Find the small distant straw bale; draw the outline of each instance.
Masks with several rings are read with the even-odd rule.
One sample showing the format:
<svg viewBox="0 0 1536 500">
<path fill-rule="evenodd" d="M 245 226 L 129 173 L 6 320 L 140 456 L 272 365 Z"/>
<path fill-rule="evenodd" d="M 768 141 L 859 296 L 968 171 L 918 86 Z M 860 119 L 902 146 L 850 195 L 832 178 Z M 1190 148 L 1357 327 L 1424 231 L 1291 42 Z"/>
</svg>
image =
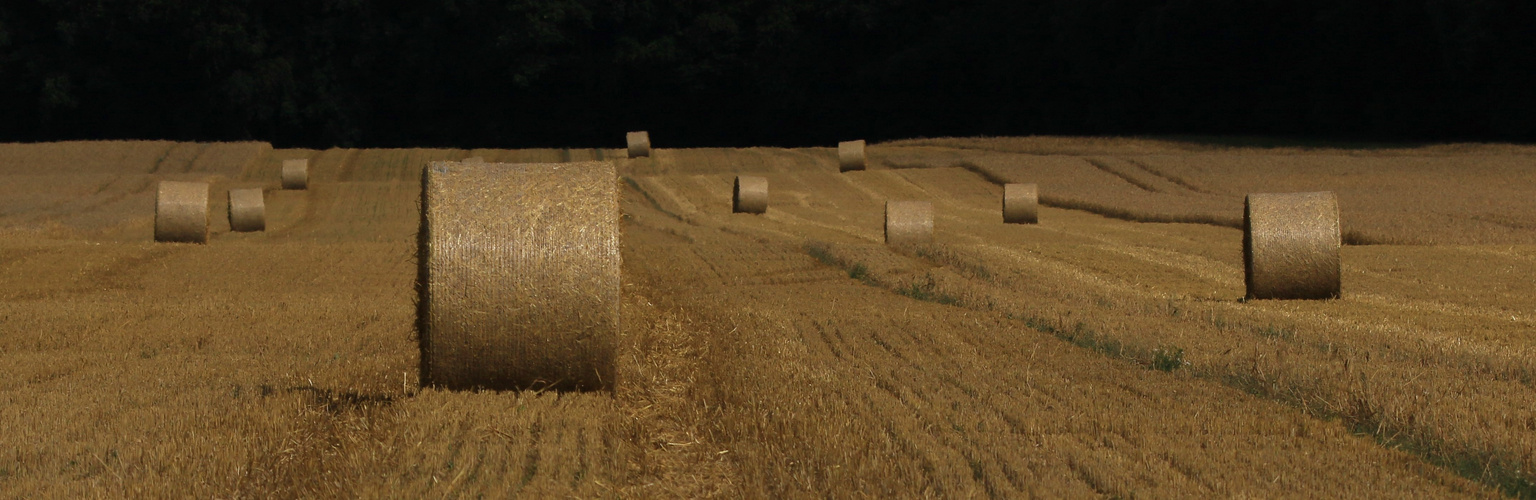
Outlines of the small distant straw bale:
<svg viewBox="0 0 1536 500">
<path fill-rule="evenodd" d="M 242 232 L 253 231 L 264 231 L 265 224 L 264 194 L 262 188 L 251 188 L 247 189 L 232 189 L 228 191 L 229 211 L 229 220 L 232 231 Z"/>
<path fill-rule="evenodd" d="M 629 158 L 648 157 L 651 155 L 651 143 L 647 131 L 628 132 L 626 136 L 628 148 L 628 154 Z"/>
<path fill-rule="evenodd" d="M 308 177 L 308 159 L 290 159 L 283 161 L 282 167 L 281 180 L 283 189 L 292 190 L 302 190 L 307 189 Z"/>
<path fill-rule="evenodd" d="M 1015 224 L 1038 224 L 1038 188 L 1036 184 L 1024 184 L 1010 183 L 1005 184 L 1002 209 L 1004 222 Z"/>
<path fill-rule="evenodd" d="M 422 171 L 421 224 L 418 233 L 417 327 L 423 385 L 465 390 L 492 389 L 612 390 L 614 383 L 620 300 L 619 212 L 615 166 L 607 162 L 525 164 L 433 162 Z"/>
<path fill-rule="evenodd" d="M 887 244 L 903 246 L 919 244 L 931 243 L 933 239 L 934 228 L 933 207 L 932 203 L 927 201 L 887 201 L 885 216 L 885 238 Z"/>
<path fill-rule="evenodd" d="M 155 241 L 169 242 L 206 243 L 208 239 L 210 184 L 203 182 L 160 181 L 156 194 Z"/>
<path fill-rule="evenodd" d="M 1244 255 L 1247 299 L 1323 299 L 1339 297 L 1341 288 L 1340 257 L 1341 239 L 1339 209 L 1336 196 L 1331 192 L 1249 194 L 1245 200 L 1244 227 Z"/>
<path fill-rule="evenodd" d="M 844 141 L 839 143 L 838 147 L 839 171 L 864 170 L 866 166 L 865 147 L 866 143 L 863 139 L 853 141 Z"/>
<path fill-rule="evenodd" d="M 768 205 L 768 181 L 766 177 L 750 176 L 736 176 L 733 191 L 733 212 L 761 214 L 765 212 Z"/>
</svg>

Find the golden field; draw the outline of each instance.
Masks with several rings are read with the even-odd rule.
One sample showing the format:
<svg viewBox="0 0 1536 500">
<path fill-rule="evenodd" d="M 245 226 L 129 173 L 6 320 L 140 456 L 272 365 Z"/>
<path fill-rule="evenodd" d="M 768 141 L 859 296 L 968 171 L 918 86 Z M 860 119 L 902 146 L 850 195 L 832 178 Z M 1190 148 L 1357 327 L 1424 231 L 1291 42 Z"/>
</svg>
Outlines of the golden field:
<svg viewBox="0 0 1536 500">
<path fill-rule="evenodd" d="M 1536 282 L 1536 147 L 1459 145 L 1412 148 L 1281 148 L 1135 139 L 975 138 L 911 140 L 869 145 L 869 170 L 839 174 L 834 148 L 657 149 L 651 158 L 625 159 L 623 150 L 275 150 L 263 143 L 88 142 L 0 146 L 0 497 L 126 497 L 756 497 L 1531 497 L 1536 480 Z M 619 380 L 615 393 L 454 392 L 418 387 L 413 295 L 420 170 L 427 161 L 474 157 L 493 162 L 615 161 L 621 176 L 624 275 Z M 1243 301 L 1241 209 L 1246 192 L 1337 191 L 1346 235 L 1342 298 L 1328 301 Z M 153 244 L 154 183 L 160 179 L 213 182 L 213 234 L 208 245 Z M 885 200 L 931 200 L 935 207 L 936 243 L 899 251 L 881 243 Z M 223 197 L 229 187 L 266 187 L 267 231 L 229 233 Z M 1002 225 L 999 181 L 1040 183 L 1040 225 Z M 737 173 L 767 176 L 771 202 L 765 215 L 730 214 L 732 178 Z M 310 158 L 309 190 L 277 191 L 281 161 Z"/>
</svg>

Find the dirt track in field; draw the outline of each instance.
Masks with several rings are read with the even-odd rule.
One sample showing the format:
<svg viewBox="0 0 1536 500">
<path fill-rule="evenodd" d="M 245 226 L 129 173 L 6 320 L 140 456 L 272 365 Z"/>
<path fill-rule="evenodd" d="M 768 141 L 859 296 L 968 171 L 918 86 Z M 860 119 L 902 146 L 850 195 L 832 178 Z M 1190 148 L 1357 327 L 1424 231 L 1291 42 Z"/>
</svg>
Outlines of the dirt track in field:
<svg viewBox="0 0 1536 500">
<path fill-rule="evenodd" d="M 1184 151 L 1169 145 L 958 141 L 870 146 L 871 171 L 837 174 L 833 149 L 657 150 L 651 159 L 623 160 L 625 296 L 620 388 L 615 394 L 457 393 L 417 388 L 411 283 L 419 168 L 428 160 L 480 156 L 491 162 L 574 161 L 620 157 L 619 150 L 271 150 L 259 144 L 91 143 L 0 147 L 0 429 L 0 494 L 7 496 L 477 496 L 967 496 L 1272 496 L 1427 497 L 1529 494 L 1536 457 L 1536 356 L 1531 335 L 1536 248 L 1519 224 L 1457 225 L 1466 219 L 1518 220 L 1532 209 L 1519 165 L 1536 157 L 1519 149 L 1402 152 Z M 1242 302 L 1241 232 L 1223 225 L 1244 191 L 1267 187 L 1339 189 L 1350 228 L 1364 240 L 1462 244 L 1346 246 L 1343 299 L 1321 302 Z M 217 216 L 210 245 L 152 244 L 153 180 L 202 179 L 214 182 L 216 215 L 227 187 L 275 187 L 282 158 L 311 158 L 311 190 L 267 192 L 268 232 L 237 235 Z M 900 251 L 881 244 L 881 212 L 886 199 L 933 200 L 938 243 Z M 1042 196 L 1086 211 L 1043 207 L 1039 226 L 1001 225 L 999 180 L 1040 181 Z M 1444 179 L 1503 185 L 1470 207 L 1405 203 L 1405 193 Z M 729 214 L 732 174 L 768 176 L 771 207 L 766 215 Z M 1369 177 L 1403 162 L 1419 166 L 1393 173 L 1393 191 L 1372 191 Z M 1283 173 L 1273 185 L 1251 181 L 1257 169 Z M 1400 221 L 1367 214 L 1434 213 Z"/>
</svg>

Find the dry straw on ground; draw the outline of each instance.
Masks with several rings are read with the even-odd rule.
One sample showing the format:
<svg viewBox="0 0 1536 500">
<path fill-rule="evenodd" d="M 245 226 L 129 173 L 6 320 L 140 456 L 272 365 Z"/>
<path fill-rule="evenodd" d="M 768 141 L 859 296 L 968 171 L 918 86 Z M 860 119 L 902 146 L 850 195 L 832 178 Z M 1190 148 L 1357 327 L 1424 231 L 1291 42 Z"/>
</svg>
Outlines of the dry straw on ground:
<svg viewBox="0 0 1536 500">
<path fill-rule="evenodd" d="M 737 176 L 733 188 L 733 212 L 742 213 L 751 213 L 760 214 L 765 212 L 768 205 L 768 181 L 766 177 L 750 176 Z"/>
<path fill-rule="evenodd" d="M 155 240 L 163 242 L 175 242 L 206 243 L 208 238 L 209 198 L 209 184 L 202 182 L 161 181 L 157 189 L 155 227 Z"/>
<path fill-rule="evenodd" d="M 247 189 L 232 189 L 228 191 L 229 219 L 232 232 L 265 231 L 265 207 L 263 190 L 259 188 L 251 188 Z"/>
<path fill-rule="evenodd" d="M 648 157 L 651 155 L 651 143 L 647 131 L 628 132 L 626 136 L 628 151 L 629 158 Z"/>
<path fill-rule="evenodd" d="M 282 167 L 281 180 L 284 189 L 299 190 L 307 189 L 308 177 L 308 159 L 291 159 L 283 161 Z"/>
<path fill-rule="evenodd" d="M 1337 198 L 1332 192 L 1249 194 L 1245 200 L 1244 227 L 1244 257 L 1246 272 L 1247 297 L 1251 299 L 1314 299 L 1337 298 L 1340 293 L 1340 222 Z"/>
<path fill-rule="evenodd" d="M 1004 185 L 1004 193 L 1002 207 L 1004 223 L 1025 224 L 1034 224 L 1038 222 L 1038 188 L 1036 184 L 1024 184 L 1010 183 Z"/>
<path fill-rule="evenodd" d="M 865 140 L 856 140 L 854 141 L 844 141 L 839 143 L 838 147 L 839 171 L 862 170 L 866 169 L 865 144 Z"/>
<path fill-rule="evenodd" d="M 887 201 L 885 216 L 885 238 L 887 244 L 898 245 L 908 245 L 930 243 L 933 239 L 934 223 L 932 202 L 924 201 Z"/>
<path fill-rule="evenodd" d="M 616 171 L 610 162 L 530 164 L 474 164 L 433 162 L 423 171 L 420 231 L 418 235 L 418 326 L 423 384 L 456 389 L 529 389 L 584 390 L 611 389 L 614 383 L 616 339 L 619 322 L 620 263 Z"/>
</svg>

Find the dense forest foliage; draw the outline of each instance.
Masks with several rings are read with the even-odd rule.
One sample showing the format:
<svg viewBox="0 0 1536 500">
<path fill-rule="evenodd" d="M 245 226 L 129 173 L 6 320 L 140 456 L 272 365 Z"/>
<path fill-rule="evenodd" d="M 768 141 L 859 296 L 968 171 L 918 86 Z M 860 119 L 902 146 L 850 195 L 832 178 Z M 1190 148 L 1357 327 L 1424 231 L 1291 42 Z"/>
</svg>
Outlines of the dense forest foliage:
<svg viewBox="0 0 1536 500">
<path fill-rule="evenodd" d="M 1247 134 L 1359 140 L 1536 140 L 1536 2 L 1527 0 L 456 0 L 5 0 L 0 8 L 0 141 L 105 138 L 204 140 L 258 139 L 291 146 L 590 146 L 619 144 L 625 130 L 649 129 L 658 146 L 829 144 L 839 139 L 961 135 L 1078 134 Z"/>
</svg>

